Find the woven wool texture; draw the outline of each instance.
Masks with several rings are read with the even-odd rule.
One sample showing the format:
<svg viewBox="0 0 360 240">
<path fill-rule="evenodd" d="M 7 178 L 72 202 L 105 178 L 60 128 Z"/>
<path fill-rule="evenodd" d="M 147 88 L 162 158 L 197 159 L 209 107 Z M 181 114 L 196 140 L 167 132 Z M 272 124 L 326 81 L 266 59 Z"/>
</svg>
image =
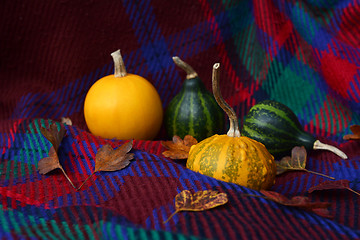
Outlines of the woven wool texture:
<svg viewBox="0 0 360 240">
<path fill-rule="evenodd" d="M 96 80 L 113 72 L 113 65 L 110 53 L 120 48 L 128 71 L 142 76 L 149 80 L 159 92 L 164 109 L 181 88 L 185 75 L 172 61 L 171 56 L 179 56 L 196 70 L 208 89 L 211 90 L 211 74 L 213 63 L 221 63 L 221 91 L 225 99 L 234 109 L 241 123 L 252 105 L 264 99 L 272 99 L 283 103 L 293 110 L 305 130 L 323 142 L 337 146 L 350 157 L 344 160 L 329 152 L 319 150 L 308 152 L 307 169 L 350 181 L 350 188 L 360 192 L 359 176 L 360 146 L 359 141 L 345 141 L 342 136 L 351 133 L 349 126 L 360 123 L 360 30 L 360 1 L 356 0 L 265 0 L 219 1 L 201 0 L 185 1 L 137 0 L 79 1 L 6 0 L 1 3 L 0 18 L 0 239 L 360 239 L 360 196 L 344 189 L 309 193 L 307 189 L 329 179 L 304 172 L 291 172 L 277 176 L 275 185 L 270 189 L 288 197 L 307 196 L 313 201 L 331 202 L 329 209 L 334 218 L 328 218 L 294 207 L 287 207 L 266 199 L 242 196 L 246 194 L 262 195 L 257 191 L 221 181 L 191 171 L 185 167 L 185 162 L 164 157 L 160 140 L 167 140 L 164 127 L 154 141 L 134 141 L 133 152 L 136 158 L 122 171 L 96 173 L 79 192 L 74 189 L 59 170 L 42 176 L 37 170 L 38 161 L 47 156 L 51 144 L 40 134 L 40 127 L 48 127 L 52 123 L 59 124 L 61 117 L 70 117 L 74 126 L 66 126 L 66 136 L 59 147 L 59 160 L 71 179 L 77 187 L 93 172 L 95 155 L 101 146 L 108 143 L 115 149 L 125 141 L 105 139 L 93 135 L 88 131 L 83 114 L 83 104 L 87 91 Z M 191 191 L 212 190 L 226 193 L 230 199 L 226 205 L 203 212 L 179 212 L 167 224 L 162 223 L 175 211 L 174 199 L 177 193 L 186 189 Z"/>
</svg>

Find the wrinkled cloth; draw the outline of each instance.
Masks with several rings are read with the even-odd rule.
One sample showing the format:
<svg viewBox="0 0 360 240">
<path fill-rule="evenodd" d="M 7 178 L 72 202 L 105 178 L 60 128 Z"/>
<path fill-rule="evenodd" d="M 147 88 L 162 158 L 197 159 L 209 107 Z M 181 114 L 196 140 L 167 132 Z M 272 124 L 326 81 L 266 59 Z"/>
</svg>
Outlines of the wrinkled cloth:
<svg viewBox="0 0 360 240">
<path fill-rule="evenodd" d="M 109 144 L 116 149 L 126 141 L 98 137 L 90 133 L 84 120 L 83 105 L 87 91 L 99 78 L 113 73 L 113 65 L 110 53 L 120 48 L 128 72 L 143 76 L 155 86 L 161 98 L 164 109 L 179 91 L 185 78 L 185 73 L 172 62 L 172 56 L 178 56 L 192 66 L 210 92 L 212 67 L 217 61 L 221 64 L 220 84 L 223 97 L 234 109 L 241 125 L 249 109 L 255 104 L 266 99 L 276 100 L 288 106 L 295 113 L 304 129 L 323 142 L 337 147 L 347 154 L 348 159 L 342 159 L 328 151 L 316 150 L 308 152 L 306 169 L 331 176 L 337 180 L 348 179 L 350 188 L 359 192 L 360 160 L 359 141 L 342 139 L 344 135 L 351 133 L 350 126 L 360 124 L 359 112 L 360 90 L 360 2 L 356 0 L 311 1 L 306 0 L 180 1 L 141 0 L 135 1 L 78 1 L 4 0 L 0 9 L 0 220 L 0 239 L 356 239 L 360 239 L 359 195 L 345 189 L 308 192 L 309 188 L 330 179 L 303 171 L 295 171 L 278 175 L 274 186 L 270 189 L 287 197 L 306 196 L 312 201 L 329 202 L 330 219 L 303 209 L 281 205 L 268 199 L 248 195 L 262 196 L 261 192 L 205 176 L 187 169 L 184 160 L 173 160 L 163 156 L 162 140 L 169 140 L 163 127 L 154 141 L 135 140 L 132 151 L 135 155 L 129 166 L 119 171 L 96 173 L 78 192 L 71 186 L 61 171 L 55 170 L 42 176 L 37 169 L 39 160 L 47 156 L 51 145 L 40 132 L 41 127 L 49 127 L 50 123 L 60 124 L 62 116 L 70 118 L 73 124 L 65 126 L 66 134 L 58 150 L 60 163 L 75 186 L 79 186 L 94 170 L 96 153 L 101 146 Z M 210 190 L 226 193 L 229 200 L 225 205 L 201 212 L 178 212 L 169 222 L 163 223 L 175 210 L 174 197 L 183 190 L 197 191 Z"/>
</svg>

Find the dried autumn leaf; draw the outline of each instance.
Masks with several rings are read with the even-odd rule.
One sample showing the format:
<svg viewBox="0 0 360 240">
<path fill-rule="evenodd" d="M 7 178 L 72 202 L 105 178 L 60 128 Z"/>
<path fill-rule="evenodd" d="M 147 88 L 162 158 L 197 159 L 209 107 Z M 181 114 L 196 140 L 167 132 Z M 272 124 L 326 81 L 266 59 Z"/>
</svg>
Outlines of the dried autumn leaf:
<svg viewBox="0 0 360 240">
<path fill-rule="evenodd" d="M 96 172 L 103 171 L 115 171 L 120 170 L 124 168 L 130 164 L 130 160 L 134 159 L 134 154 L 129 152 L 132 148 L 133 144 L 133 140 L 130 141 L 122 145 L 118 148 L 115 150 L 108 144 L 105 145 L 100 148 L 97 153 L 95 157 L 95 168 L 93 172 L 81 185 L 78 189 L 78 190 L 86 183 L 89 178 L 93 176 Z"/>
<path fill-rule="evenodd" d="M 353 134 L 348 134 L 343 136 L 343 139 L 346 140 L 360 140 L 360 125 L 352 125 L 351 127 L 350 125 L 350 129 L 352 133 Z"/>
<path fill-rule="evenodd" d="M 49 130 L 43 127 L 40 128 L 40 131 L 47 140 L 52 144 L 55 149 L 55 152 L 57 152 L 61 142 L 65 134 L 65 129 L 63 125 L 59 123 L 60 129 L 59 131 L 56 123 L 52 123 Z"/>
<path fill-rule="evenodd" d="M 281 174 L 287 171 L 294 170 L 301 170 L 305 169 L 306 165 L 306 161 L 307 153 L 305 148 L 303 147 L 294 147 L 291 153 L 291 157 L 289 156 L 283 157 L 280 161 L 276 163 L 277 167 L 277 174 Z"/>
<path fill-rule="evenodd" d="M 175 200 L 175 207 L 176 211 L 173 213 L 171 215 L 164 223 L 168 222 L 175 214 L 181 211 L 201 211 L 217 207 L 217 206 L 224 205 L 228 200 L 226 193 L 218 193 L 217 191 L 209 190 L 199 191 L 193 194 L 189 190 L 185 190 L 176 195 Z"/>
<path fill-rule="evenodd" d="M 53 146 L 52 145 L 48 153 L 48 157 L 43 158 L 39 160 L 38 165 L 38 170 L 40 174 L 46 174 L 51 171 L 58 168 L 62 169 L 62 167 L 60 164 L 58 156 Z"/>
<path fill-rule="evenodd" d="M 261 193 L 265 195 L 265 198 L 286 206 L 296 207 L 309 211 L 311 211 L 323 217 L 331 218 L 332 216 L 328 210 L 327 208 L 331 205 L 329 202 L 311 202 L 309 198 L 305 196 L 297 196 L 290 198 L 290 199 L 283 195 L 274 191 L 260 190 Z"/>
<path fill-rule="evenodd" d="M 39 160 L 38 165 L 38 170 L 40 174 L 46 174 L 53 170 L 58 169 L 62 171 L 64 175 L 73 187 L 76 188 L 60 164 L 57 152 L 63 138 L 65 134 L 65 130 L 64 126 L 60 123 L 60 130 L 58 130 L 56 123 L 52 123 L 49 130 L 42 127 L 41 126 L 40 130 L 43 135 L 52 145 L 52 146 L 49 151 L 48 156 Z"/>
<path fill-rule="evenodd" d="M 317 185 L 310 188 L 309 188 L 308 192 L 310 193 L 314 191 L 323 190 L 328 190 L 341 189 L 345 189 L 350 191 L 358 195 L 360 195 L 360 193 L 350 188 L 350 184 L 349 186 L 350 181 L 348 180 L 342 179 L 344 180 L 330 181 L 325 181 Z"/>
<path fill-rule="evenodd" d="M 175 135 L 172 140 L 173 141 L 161 141 L 161 144 L 168 150 L 163 152 L 162 154 L 166 157 L 168 157 L 172 159 L 184 159 L 188 158 L 188 156 L 191 146 L 197 144 L 198 142 L 195 138 L 190 135 L 186 135 L 183 141 L 180 137 Z"/>
<path fill-rule="evenodd" d="M 66 117 L 62 117 L 61 119 L 61 123 L 71 126 L 72 126 L 72 122 L 70 118 Z"/>
<path fill-rule="evenodd" d="M 297 146 L 293 148 L 291 153 L 291 157 L 289 156 L 283 157 L 281 160 L 276 162 L 277 170 L 277 175 L 284 173 L 284 172 L 297 170 L 298 171 L 305 171 L 309 173 L 315 174 L 332 179 L 334 179 L 334 178 L 323 174 L 306 169 L 307 152 L 306 151 L 305 147 L 299 147 Z"/>
</svg>

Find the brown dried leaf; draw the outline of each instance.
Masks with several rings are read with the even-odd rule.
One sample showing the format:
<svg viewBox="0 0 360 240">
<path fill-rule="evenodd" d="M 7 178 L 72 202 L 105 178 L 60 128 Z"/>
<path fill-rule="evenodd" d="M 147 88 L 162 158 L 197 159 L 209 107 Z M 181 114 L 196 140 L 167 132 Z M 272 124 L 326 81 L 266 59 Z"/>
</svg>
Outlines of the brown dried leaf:
<svg viewBox="0 0 360 240">
<path fill-rule="evenodd" d="M 305 148 L 303 147 L 294 147 L 291 153 L 291 157 L 289 156 L 283 157 L 280 161 L 276 162 L 277 168 L 277 173 L 278 175 L 283 173 L 287 171 L 296 170 L 304 170 L 306 166 L 306 161 L 307 153 Z"/>
<path fill-rule="evenodd" d="M 350 126 L 350 129 L 353 134 L 348 134 L 343 136 L 343 139 L 346 140 L 360 140 L 360 125 L 354 125 Z"/>
<path fill-rule="evenodd" d="M 52 146 L 49 151 L 48 156 L 39 160 L 38 165 L 38 170 L 40 174 L 46 174 L 51 171 L 58 168 L 62 168 L 60 164 L 58 156 L 53 146 Z"/>
<path fill-rule="evenodd" d="M 277 170 L 277 175 L 281 174 L 288 171 L 305 171 L 309 173 L 315 174 L 332 179 L 334 179 L 335 178 L 320 173 L 309 170 L 306 169 L 307 152 L 304 146 L 300 147 L 297 146 L 292 149 L 291 156 L 286 156 L 281 159 L 281 160 L 276 162 Z"/>
<path fill-rule="evenodd" d="M 181 211 L 201 211 L 217 207 L 218 206 L 223 205 L 228 202 L 228 199 L 226 193 L 218 193 L 217 191 L 209 190 L 199 191 L 194 194 L 192 194 L 189 190 L 185 190 L 176 195 L 175 200 L 175 206 L 176 210 L 164 223 L 168 222 L 175 214 Z"/>
<path fill-rule="evenodd" d="M 94 172 L 105 171 L 114 171 L 122 169 L 129 165 L 131 160 L 134 158 L 134 154 L 129 152 L 132 148 L 133 144 L 133 140 L 130 141 L 122 145 L 118 148 L 115 151 L 109 144 L 105 145 L 99 149 L 96 155 L 95 164 L 95 168 Z"/>
<path fill-rule="evenodd" d="M 105 145 L 100 148 L 97 153 L 95 159 L 95 168 L 93 172 L 81 185 L 77 190 L 81 190 L 79 189 L 86 183 L 89 178 L 97 172 L 102 171 L 115 171 L 120 170 L 124 168 L 130 164 L 130 160 L 134 159 L 134 154 L 129 152 L 132 148 L 133 144 L 133 140 L 130 141 L 122 145 L 115 150 L 108 144 Z"/>
<path fill-rule="evenodd" d="M 73 187 L 76 188 L 65 172 L 60 163 L 59 160 L 57 152 L 63 138 L 65 134 L 65 130 L 64 126 L 60 123 L 60 130 L 58 130 L 56 123 L 52 123 L 49 130 L 42 127 L 40 129 L 41 133 L 45 136 L 44 137 L 48 139 L 52 145 L 52 146 L 49 151 L 48 156 L 39 160 L 38 165 L 38 170 L 40 174 L 46 174 L 53 170 L 58 169 L 62 171 L 64 175 Z"/>
<path fill-rule="evenodd" d="M 297 196 L 290 198 L 290 199 L 283 195 L 274 191 L 260 190 L 260 192 L 266 196 L 265 198 L 286 206 L 296 207 L 309 211 L 313 212 L 323 217 L 331 218 L 332 216 L 327 208 L 331 205 L 329 202 L 311 202 L 309 198 L 305 196 Z"/>
<path fill-rule="evenodd" d="M 343 179 L 344 180 L 330 181 L 325 181 L 317 185 L 310 188 L 309 188 L 308 192 L 310 193 L 314 191 L 321 190 L 328 190 L 341 189 L 345 189 L 350 191 L 358 195 L 360 195 L 360 193 L 355 191 L 356 190 L 351 189 L 349 184 L 350 182 L 349 180 Z"/>
<path fill-rule="evenodd" d="M 53 146 L 55 150 L 56 153 L 65 134 L 65 129 L 63 125 L 61 123 L 60 125 L 60 129 L 59 131 L 56 123 L 52 123 L 49 130 L 43 127 L 40 128 L 40 130 L 43 135 L 46 139 L 50 141 L 50 142 Z"/>
<path fill-rule="evenodd" d="M 198 142 L 195 138 L 190 135 L 186 135 L 183 140 L 178 136 L 174 135 L 172 141 L 161 141 L 161 144 L 168 150 L 163 152 L 162 154 L 166 157 L 168 157 L 172 159 L 187 159 L 191 146 L 197 144 Z"/>
</svg>

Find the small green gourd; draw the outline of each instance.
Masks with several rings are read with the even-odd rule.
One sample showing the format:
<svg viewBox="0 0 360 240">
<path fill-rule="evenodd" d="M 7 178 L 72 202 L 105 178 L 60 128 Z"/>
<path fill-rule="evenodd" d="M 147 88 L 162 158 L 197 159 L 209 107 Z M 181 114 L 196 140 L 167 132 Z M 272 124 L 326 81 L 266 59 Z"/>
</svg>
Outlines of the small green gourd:
<svg viewBox="0 0 360 240">
<path fill-rule="evenodd" d="M 328 150 L 336 154 L 343 159 L 347 158 L 346 154 L 335 147 L 321 142 L 312 135 L 304 131 L 298 119 L 292 110 L 282 103 L 272 100 L 265 100 L 254 105 L 249 111 L 245 118 L 242 130 L 243 135 L 263 143 L 271 154 L 277 159 L 290 154 L 293 147 L 298 146 L 303 146 L 308 150 L 315 150 L 317 149 Z"/>
<path fill-rule="evenodd" d="M 179 57 L 175 56 L 173 60 L 175 64 L 187 73 L 186 79 L 184 82 L 180 91 L 170 102 L 165 112 L 164 122 L 166 131 L 169 138 L 171 138 L 176 135 L 182 138 L 187 135 L 190 135 L 199 141 L 204 139 L 217 133 L 221 134 L 224 130 L 224 113 L 215 100 L 211 92 L 207 90 L 204 84 L 192 67 L 180 59 Z"/>
</svg>

